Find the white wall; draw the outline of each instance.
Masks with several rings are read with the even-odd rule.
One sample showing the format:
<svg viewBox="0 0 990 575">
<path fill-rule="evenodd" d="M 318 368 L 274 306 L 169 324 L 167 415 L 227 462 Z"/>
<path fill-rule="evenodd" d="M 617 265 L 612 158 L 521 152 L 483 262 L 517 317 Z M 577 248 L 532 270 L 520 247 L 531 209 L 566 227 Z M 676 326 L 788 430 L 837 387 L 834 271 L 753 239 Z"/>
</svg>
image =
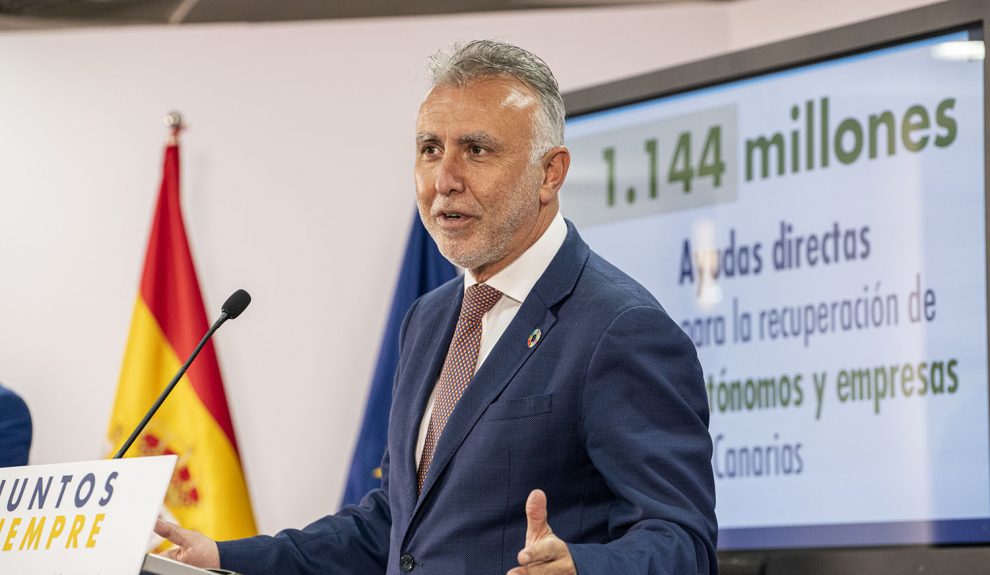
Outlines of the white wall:
<svg viewBox="0 0 990 575">
<path fill-rule="evenodd" d="M 33 410 L 36 428 L 32 464 L 97 458 L 105 455 L 104 431 L 114 394 L 160 176 L 164 112 L 181 109 L 190 127 L 183 140 L 183 192 L 188 229 L 210 315 L 238 287 L 249 289 L 255 300 L 249 312 L 219 333 L 218 349 L 260 529 L 267 532 L 308 521 L 338 504 L 413 206 L 411 132 L 418 103 L 425 90 L 425 56 L 455 40 L 492 36 L 525 46 L 548 60 L 566 90 L 928 3 L 922 0 L 826 3 L 788 0 L 749 0 L 738 3 L 486 14 L 465 16 L 296 23 L 7 32 L 0 35 L 0 379 L 24 395 Z"/>
</svg>

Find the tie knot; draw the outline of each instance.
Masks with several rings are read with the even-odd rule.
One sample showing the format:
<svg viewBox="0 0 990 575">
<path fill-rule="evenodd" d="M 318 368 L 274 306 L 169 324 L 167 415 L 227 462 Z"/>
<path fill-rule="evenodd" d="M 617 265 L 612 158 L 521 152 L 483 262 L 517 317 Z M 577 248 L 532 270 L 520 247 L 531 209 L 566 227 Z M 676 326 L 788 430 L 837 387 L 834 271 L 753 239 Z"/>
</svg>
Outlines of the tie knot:
<svg viewBox="0 0 990 575">
<path fill-rule="evenodd" d="M 493 307 L 503 295 L 501 292 L 494 288 L 485 284 L 474 284 L 467 288 L 462 305 L 461 315 L 479 319 Z"/>
</svg>

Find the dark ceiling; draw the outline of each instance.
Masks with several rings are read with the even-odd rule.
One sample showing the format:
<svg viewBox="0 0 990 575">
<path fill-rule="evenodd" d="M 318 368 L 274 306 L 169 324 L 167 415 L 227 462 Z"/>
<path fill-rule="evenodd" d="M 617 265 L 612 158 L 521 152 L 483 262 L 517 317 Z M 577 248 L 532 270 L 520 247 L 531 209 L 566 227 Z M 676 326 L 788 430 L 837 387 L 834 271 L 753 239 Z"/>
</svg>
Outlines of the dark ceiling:
<svg viewBox="0 0 990 575">
<path fill-rule="evenodd" d="M 56 0 L 0 0 L 0 29 L 98 24 L 170 24 L 232 22 L 255 22 L 420 15 L 514 10 L 671 3 L 683 0 L 57 0 Z M 730 0 L 699 0 L 705 2 L 721 2 Z"/>
</svg>

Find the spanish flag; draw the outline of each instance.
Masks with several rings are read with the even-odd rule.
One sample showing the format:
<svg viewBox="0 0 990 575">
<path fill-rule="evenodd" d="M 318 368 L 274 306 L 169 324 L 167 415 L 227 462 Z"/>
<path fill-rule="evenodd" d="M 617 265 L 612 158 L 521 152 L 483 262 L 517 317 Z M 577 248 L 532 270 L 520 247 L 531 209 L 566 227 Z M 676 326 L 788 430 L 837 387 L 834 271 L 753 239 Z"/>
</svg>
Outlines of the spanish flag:
<svg viewBox="0 0 990 575">
<path fill-rule="evenodd" d="M 166 144 L 162 182 L 147 249 L 140 289 L 134 311 L 108 434 L 114 450 L 122 444 L 209 328 L 181 213 L 178 134 L 178 125 Z M 165 501 L 168 510 L 183 527 L 196 530 L 218 541 L 256 535 L 256 529 L 213 342 L 208 342 L 172 393 L 128 452 L 128 456 L 176 454 L 179 459 Z"/>
</svg>

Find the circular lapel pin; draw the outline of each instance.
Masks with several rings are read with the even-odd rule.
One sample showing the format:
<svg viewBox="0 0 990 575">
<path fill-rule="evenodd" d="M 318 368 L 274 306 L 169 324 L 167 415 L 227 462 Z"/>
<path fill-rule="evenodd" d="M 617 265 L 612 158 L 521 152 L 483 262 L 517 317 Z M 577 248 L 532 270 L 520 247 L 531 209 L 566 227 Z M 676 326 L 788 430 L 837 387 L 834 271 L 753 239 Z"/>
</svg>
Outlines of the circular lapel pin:
<svg viewBox="0 0 990 575">
<path fill-rule="evenodd" d="M 537 328 L 533 330 L 529 336 L 527 342 L 527 347 L 532 348 L 537 344 L 541 338 L 542 334 L 541 330 Z"/>
</svg>

